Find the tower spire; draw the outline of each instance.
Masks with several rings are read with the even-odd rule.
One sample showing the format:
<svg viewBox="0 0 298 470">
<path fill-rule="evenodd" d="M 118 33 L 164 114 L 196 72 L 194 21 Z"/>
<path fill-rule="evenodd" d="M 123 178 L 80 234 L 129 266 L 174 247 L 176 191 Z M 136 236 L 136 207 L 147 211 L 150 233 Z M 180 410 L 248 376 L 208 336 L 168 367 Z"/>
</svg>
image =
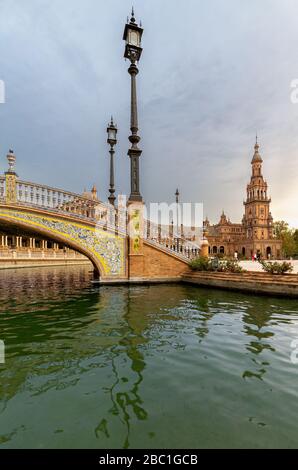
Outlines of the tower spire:
<svg viewBox="0 0 298 470">
<path fill-rule="evenodd" d="M 259 153 L 259 150 L 258 137 L 256 133 L 256 141 L 254 147 L 254 154 L 251 162 L 252 164 L 256 162 L 258 162 L 262 163 L 263 160 L 262 159 Z"/>
<path fill-rule="evenodd" d="M 132 23 L 135 23 L 134 8 L 132 5 L 131 18 L 130 22 Z"/>
</svg>

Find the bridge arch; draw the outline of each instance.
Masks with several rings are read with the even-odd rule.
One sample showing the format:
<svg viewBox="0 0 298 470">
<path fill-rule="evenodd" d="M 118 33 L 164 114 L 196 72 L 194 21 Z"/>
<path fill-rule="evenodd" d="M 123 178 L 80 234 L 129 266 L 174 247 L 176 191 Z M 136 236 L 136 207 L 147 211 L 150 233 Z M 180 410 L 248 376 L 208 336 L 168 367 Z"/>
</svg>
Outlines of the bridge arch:
<svg viewBox="0 0 298 470">
<path fill-rule="evenodd" d="M 117 236 L 104 230 L 94 223 L 79 220 L 69 215 L 58 215 L 54 213 L 32 209 L 28 210 L 23 208 L 2 206 L 0 204 L 0 224 L 9 227 L 17 227 L 27 232 L 62 243 L 86 256 L 91 262 L 94 268 L 94 275 L 104 280 L 111 280 L 126 278 L 125 246 L 125 238 Z"/>
</svg>

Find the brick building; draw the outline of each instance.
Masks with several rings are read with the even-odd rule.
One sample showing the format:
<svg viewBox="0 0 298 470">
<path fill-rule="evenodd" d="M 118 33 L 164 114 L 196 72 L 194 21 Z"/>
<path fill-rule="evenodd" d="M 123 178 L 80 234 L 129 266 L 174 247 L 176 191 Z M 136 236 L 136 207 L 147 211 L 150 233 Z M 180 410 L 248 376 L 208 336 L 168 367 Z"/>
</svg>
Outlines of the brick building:
<svg viewBox="0 0 298 470">
<path fill-rule="evenodd" d="M 245 211 L 241 223 L 232 223 L 223 211 L 218 223 L 212 226 L 208 219 L 205 219 L 204 224 L 209 245 L 209 253 L 212 255 L 221 254 L 229 256 L 233 256 L 236 251 L 240 256 L 246 258 L 250 258 L 255 254 L 264 258 L 271 258 L 278 259 L 282 257 L 282 242 L 274 236 L 273 219 L 270 209 L 271 200 L 268 195 L 268 186 L 262 175 L 262 165 L 263 161 L 259 152 L 259 146 L 257 140 L 254 149 L 254 154 L 251 162 L 252 168 L 251 178 L 246 190 L 247 195 L 244 204 Z"/>
</svg>

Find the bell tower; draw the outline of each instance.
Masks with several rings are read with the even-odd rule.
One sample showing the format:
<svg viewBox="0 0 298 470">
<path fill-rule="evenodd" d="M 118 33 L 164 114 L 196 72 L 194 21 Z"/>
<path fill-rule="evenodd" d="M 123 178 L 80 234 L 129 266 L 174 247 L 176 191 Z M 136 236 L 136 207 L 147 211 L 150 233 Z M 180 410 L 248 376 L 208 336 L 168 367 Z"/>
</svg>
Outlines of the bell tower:
<svg viewBox="0 0 298 470">
<path fill-rule="evenodd" d="M 242 222 L 245 230 L 246 238 L 254 240 L 267 240 L 273 238 L 273 221 L 270 209 L 270 204 L 271 200 L 268 196 L 268 190 L 267 183 L 264 179 L 262 173 L 262 165 L 263 161 L 259 152 L 259 145 L 256 136 L 256 142 L 254 148 L 254 154 L 251 161 L 252 169 L 252 173 L 250 181 L 247 187 L 247 194 L 246 201 L 244 201 L 245 213 Z"/>
</svg>

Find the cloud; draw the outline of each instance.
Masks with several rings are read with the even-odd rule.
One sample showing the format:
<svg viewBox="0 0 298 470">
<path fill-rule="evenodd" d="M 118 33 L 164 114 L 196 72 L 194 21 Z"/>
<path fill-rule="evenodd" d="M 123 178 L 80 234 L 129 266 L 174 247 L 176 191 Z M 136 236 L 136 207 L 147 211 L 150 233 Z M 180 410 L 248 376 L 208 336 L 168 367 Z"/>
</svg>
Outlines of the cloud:
<svg viewBox="0 0 298 470">
<path fill-rule="evenodd" d="M 205 2 L 189 1 L 182 8 L 179 0 L 151 0 L 147 2 L 136 0 L 135 7 L 137 18 L 141 16 L 144 25 L 143 52 L 138 78 L 139 118 L 142 153 L 141 162 L 141 189 L 146 200 L 172 201 L 177 185 L 184 200 L 203 202 L 210 218 L 216 221 L 223 207 L 233 220 L 240 221 L 243 213 L 242 202 L 250 175 L 250 164 L 256 130 L 258 132 L 264 164 L 264 174 L 268 181 L 272 198 L 272 213 L 280 218 L 295 220 L 297 192 L 297 130 L 298 106 L 290 102 L 290 81 L 298 76 L 295 45 L 298 39 L 295 20 L 298 8 L 295 1 L 255 0 L 243 5 L 235 0 Z M 1 78 L 6 82 L 6 104 L 0 106 L 1 128 L 0 149 L 3 157 L 10 146 L 16 150 L 18 173 L 24 178 L 77 191 L 96 182 L 102 199 L 107 198 L 108 178 L 108 151 L 106 143 L 106 125 L 111 114 L 115 115 L 119 129 L 119 140 L 116 150 L 116 190 L 123 192 L 129 191 L 129 161 L 127 156 L 129 128 L 129 78 L 123 56 L 122 28 L 132 5 L 128 0 L 113 0 L 109 2 L 66 0 L 41 0 L 11 1 L 5 0 L 0 3 L 1 55 L 2 63 Z"/>
</svg>

